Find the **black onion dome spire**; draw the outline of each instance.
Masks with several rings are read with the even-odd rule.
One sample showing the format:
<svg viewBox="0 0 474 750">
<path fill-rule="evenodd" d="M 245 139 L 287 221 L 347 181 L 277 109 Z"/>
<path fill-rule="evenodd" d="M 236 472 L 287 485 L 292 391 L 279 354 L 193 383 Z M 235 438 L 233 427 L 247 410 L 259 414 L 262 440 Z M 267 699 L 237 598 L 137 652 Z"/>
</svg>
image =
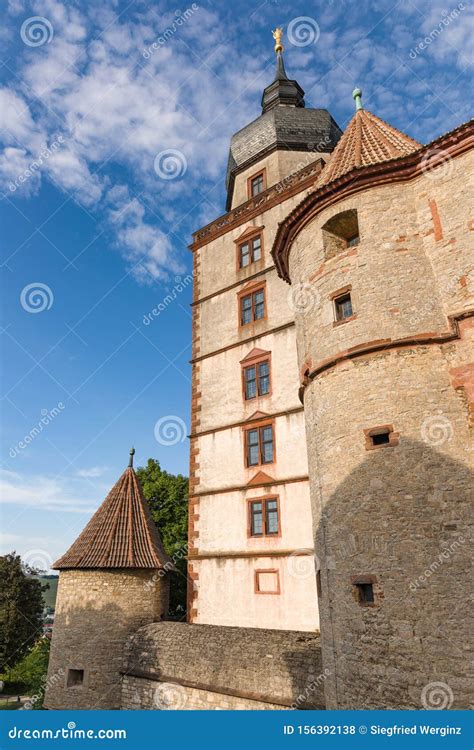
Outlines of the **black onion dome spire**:
<svg viewBox="0 0 474 750">
<path fill-rule="evenodd" d="M 305 107 L 304 92 L 297 82 L 288 78 L 283 60 L 282 27 L 272 32 L 275 40 L 276 66 L 275 78 L 271 84 L 265 88 L 262 98 L 262 114 L 232 136 L 227 167 L 226 182 L 227 192 L 226 211 L 232 208 L 236 176 L 276 150 L 331 153 L 343 133 L 327 110 Z"/>
<path fill-rule="evenodd" d="M 282 45 L 276 45 L 282 48 L 277 50 L 277 58 L 275 78 L 273 82 L 265 88 L 262 98 L 262 114 L 279 105 L 301 107 L 305 107 L 304 96 L 304 92 L 296 80 L 290 80 L 286 73 L 283 57 L 283 49 Z"/>
</svg>

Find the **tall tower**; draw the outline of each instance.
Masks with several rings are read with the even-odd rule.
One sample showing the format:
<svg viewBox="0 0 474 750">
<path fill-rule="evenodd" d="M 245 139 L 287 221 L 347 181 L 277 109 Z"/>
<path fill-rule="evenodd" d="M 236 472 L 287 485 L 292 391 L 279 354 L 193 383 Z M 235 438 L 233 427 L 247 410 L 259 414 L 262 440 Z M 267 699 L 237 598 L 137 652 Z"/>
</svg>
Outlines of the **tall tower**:
<svg viewBox="0 0 474 750">
<path fill-rule="evenodd" d="M 277 275 L 269 252 L 279 223 L 312 188 L 342 132 L 326 110 L 306 108 L 303 89 L 286 75 L 280 29 L 275 32 L 276 76 L 262 94 L 262 114 L 232 137 L 227 170 L 227 213 L 195 233 L 191 248 L 194 258 L 194 274 L 191 449 L 189 519 L 189 622 L 311 631 L 318 627 L 311 519 L 303 410 L 297 395 L 298 381 L 294 320 L 295 301 Z"/>
<path fill-rule="evenodd" d="M 279 226 L 272 253 L 280 275 L 305 294 L 306 303 L 296 314 L 298 356 L 305 412 L 315 544 L 320 566 L 319 604 L 324 667 L 330 672 L 325 682 L 327 708 L 467 708 L 472 700 L 469 672 L 473 657 L 468 588 L 471 568 L 468 546 L 473 515 L 472 418 L 474 411 L 474 290 L 472 278 L 472 195 L 467 177 L 472 171 L 472 123 L 465 124 L 424 147 L 362 108 L 360 90 L 355 90 L 357 110 L 314 190 Z"/>
<path fill-rule="evenodd" d="M 127 638 L 139 627 L 161 620 L 167 612 L 169 589 L 168 573 L 173 567 L 162 546 L 161 541 L 132 466 L 132 448 L 130 464 L 73 545 L 53 566 L 60 571 L 55 620 L 52 638 L 45 703 L 47 709 L 120 709 L 120 688 L 124 646 Z"/>
</svg>

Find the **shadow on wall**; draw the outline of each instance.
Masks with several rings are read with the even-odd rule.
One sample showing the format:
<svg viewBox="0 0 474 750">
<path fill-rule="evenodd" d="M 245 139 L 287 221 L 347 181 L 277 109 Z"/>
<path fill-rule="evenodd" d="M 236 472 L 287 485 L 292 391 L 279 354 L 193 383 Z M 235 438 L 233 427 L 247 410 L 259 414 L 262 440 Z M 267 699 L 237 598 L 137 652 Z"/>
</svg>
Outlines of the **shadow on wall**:
<svg viewBox="0 0 474 750">
<path fill-rule="evenodd" d="M 324 665 L 330 674 L 325 683 L 327 706 L 343 708 L 468 708 L 472 701 L 472 683 L 468 678 L 473 662 L 470 597 L 472 567 L 469 554 L 474 475 L 466 466 L 425 444 L 402 437 L 396 447 L 385 446 L 369 451 L 363 463 L 342 482 L 327 503 L 317 529 L 316 547 L 321 566 L 320 614 Z"/>
<path fill-rule="evenodd" d="M 127 673 L 132 678 L 125 681 L 125 705 L 131 708 L 166 709 L 192 708 L 186 688 L 192 688 L 217 694 L 207 707 L 225 706 L 227 695 L 235 699 L 229 707 L 253 707 L 240 704 L 238 699 L 261 703 L 254 708 L 291 708 L 324 708 L 323 686 L 320 677 L 322 671 L 319 635 L 302 632 L 211 625 L 162 622 L 143 627 L 131 637 L 127 647 Z"/>
<path fill-rule="evenodd" d="M 56 612 L 46 686 L 45 707 L 49 709 L 119 709 L 121 704 L 121 680 L 125 662 L 125 648 L 128 637 L 139 628 L 150 622 L 151 616 L 140 608 L 139 603 L 135 606 L 132 598 L 125 590 L 112 593 L 116 601 L 102 604 L 100 600 L 101 593 L 110 596 L 102 583 L 99 587 L 94 581 L 94 571 L 91 571 L 90 585 L 91 599 L 82 605 L 70 599 L 61 598 L 61 581 L 59 604 Z M 144 587 L 143 597 L 151 595 Z"/>
</svg>

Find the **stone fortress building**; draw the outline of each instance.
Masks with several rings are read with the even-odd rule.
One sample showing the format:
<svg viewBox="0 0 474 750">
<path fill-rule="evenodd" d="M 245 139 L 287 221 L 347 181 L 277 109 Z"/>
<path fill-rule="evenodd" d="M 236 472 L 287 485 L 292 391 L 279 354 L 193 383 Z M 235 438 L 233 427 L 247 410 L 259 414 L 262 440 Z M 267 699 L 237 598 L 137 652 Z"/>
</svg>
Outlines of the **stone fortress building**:
<svg viewBox="0 0 474 750">
<path fill-rule="evenodd" d="M 263 91 L 262 115 L 232 138 L 227 175 L 227 213 L 194 234 L 193 368 L 189 521 L 189 624 L 166 622 L 167 574 L 172 564 L 165 555 L 131 465 L 69 551 L 56 564 L 61 572 L 45 705 L 49 708 L 191 709 L 196 708 L 467 708 L 473 703 L 469 675 L 473 658 L 469 628 L 470 523 L 473 490 L 472 431 L 474 416 L 472 184 L 472 123 L 464 124 L 425 147 L 362 108 L 361 91 L 355 89 L 356 113 L 343 134 L 327 111 L 305 108 L 302 88 L 285 74 L 280 32 L 276 30 L 276 79 Z"/>
</svg>

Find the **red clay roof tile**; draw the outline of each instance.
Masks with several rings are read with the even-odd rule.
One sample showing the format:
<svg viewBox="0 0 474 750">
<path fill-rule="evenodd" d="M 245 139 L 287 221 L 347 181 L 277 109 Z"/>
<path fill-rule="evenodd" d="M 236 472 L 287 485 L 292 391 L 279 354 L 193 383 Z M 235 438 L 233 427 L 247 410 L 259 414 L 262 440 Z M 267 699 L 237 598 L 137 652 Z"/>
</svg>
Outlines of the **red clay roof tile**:
<svg viewBox="0 0 474 750">
<path fill-rule="evenodd" d="M 170 567 L 171 563 L 164 551 L 160 537 L 143 494 L 137 477 L 133 468 L 127 468 L 77 539 L 65 554 L 52 567 L 56 569 L 87 568 L 163 568 L 167 562 Z"/>
</svg>

